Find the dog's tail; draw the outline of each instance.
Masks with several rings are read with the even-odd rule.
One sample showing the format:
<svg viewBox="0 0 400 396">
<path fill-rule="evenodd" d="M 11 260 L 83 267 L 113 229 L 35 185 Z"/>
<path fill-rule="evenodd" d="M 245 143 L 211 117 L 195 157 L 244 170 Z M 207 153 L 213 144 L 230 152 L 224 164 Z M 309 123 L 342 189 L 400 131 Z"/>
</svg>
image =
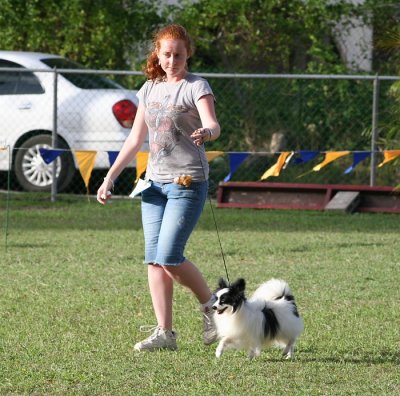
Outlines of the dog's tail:
<svg viewBox="0 0 400 396">
<path fill-rule="evenodd" d="M 270 279 L 270 280 L 262 284 L 255 292 L 252 297 L 252 299 L 261 299 L 267 301 L 273 301 L 277 300 L 284 299 L 288 301 L 294 301 L 294 297 L 292 292 L 288 284 L 284 281 L 280 279 Z"/>
<path fill-rule="evenodd" d="M 284 301 L 290 304 L 292 312 L 295 316 L 299 317 L 299 315 L 295 301 L 294 296 L 290 288 L 286 282 L 282 280 L 278 279 L 271 279 L 263 284 L 256 290 L 251 299 L 251 300 L 266 301 L 264 302 L 275 301 Z"/>
</svg>

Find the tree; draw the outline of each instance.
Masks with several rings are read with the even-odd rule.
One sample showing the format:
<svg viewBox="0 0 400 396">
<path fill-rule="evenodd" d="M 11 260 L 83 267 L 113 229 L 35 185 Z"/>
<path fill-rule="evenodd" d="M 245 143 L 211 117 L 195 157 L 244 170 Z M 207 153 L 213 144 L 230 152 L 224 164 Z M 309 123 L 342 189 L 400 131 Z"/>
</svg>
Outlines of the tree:
<svg viewBox="0 0 400 396">
<path fill-rule="evenodd" d="M 398 74 L 400 70 L 400 3 L 396 1 L 367 0 L 364 7 L 365 13 L 375 28 L 374 31 L 374 69 L 376 73 L 389 75 Z"/>
<path fill-rule="evenodd" d="M 156 24 L 161 21 L 157 13 L 157 3 L 143 0 L 27 0 L 0 0 L 0 40 L 3 50 L 39 51 L 59 54 L 81 63 L 91 68 L 108 69 L 128 69 L 130 65 L 141 61 L 139 53 L 140 44 L 148 37 Z"/>
<path fill-rule="evenodd" d="M 202 70 L 225 71 L 253 73 L 288 73 L 310 71 L 340 72 L 345 70 L 332 37 L 332 28 L 343 15 L 349 15 L 359 8 L 342 0 L 328 3 L 324 0 L 229 0 L 202 0 L 196 1 L 184 0 L 174 9 L 169 8 L 165 11 L 176 21 L 188 27 L 197 47 L 197 55 L 193 65 Z"/>
<path fill-rule="evenodd" d="M 345 73 L 346 69 L 336 48 L 332 33 L 333 28 L 342 17 L 357 12 L 357 7 L 344 0 L 331 1 L 319 0 L 200 0 L 196 1 L 184 0 L 175 9 L 167 8 L 166 15 L 187 27 L 195 43 L 196 51 L 190 65 L 191 70 L 198 71 L 249 73 Z M 240 150 L 268 151 L 277 136 L 284 136 L 291 148 L 301 147 L 305 144 L 320 148 L 325 146 L 327 137 L 332 128 L 344 124 L 343 112 L 338 111 L 327 114 L 326 103 L 335 101 L 339 97 L 345 102 L 355 103 L 348 99 L 354 94 L 345 86 L 346 82 L 302 82 L 298 80 L 229 80 L 229 86 L 221 79 L 216 79 L 211 82 L 217 98 L 219 118 L 225 132 L 215 144 L 225 149 Z M 233 111 L 223 111 L 234 107 Z M 346 109 L 347 113 L 352 113 L 350 109 Z M 317 123 L 317 115 L 321 116 Z"/>
<path fill-rule="evenodd" d="M 349 73 L 337 48 L 334 35 L 335 28 L 348 29 L 356 21 L 364 20 L 368 26 L 378 26 L 374 30 L 376 39 L 383 27 L 393 23 L 395 18 L 389 14 L 395 7 L 388 7 L 380 0 L 351 1 L 346 0 L 181 0 L 175 8 L 167 7 L 164 16 L 188 27 L 196 47 L 196 52 L 190 64 L 191 70 L 200 71 L 247 73 L 287 73 L 344 74 Z M 225 81 L 214 79 L 212 83 L 217 96 L 217 107 L 222 110 L 219 114 L 225 132 L 217 142 L 222 148 L 260 150 L 268 150 L 274 135 L 284 135 L 291 148 L 311 146 L 321 149 L 333 147 L 337 142 L 331 142 L 332 131 L 342 132 L 346 140 L 340 143 L 355 149 L 365 149 L 369 143 L 365 125 L 369 125 L 370 117 L 371 86 L 360 82 L 332 81 L 271 80 L 246 81 L 237 79 L 230 80 L 228 86 Z M 381 71 L 388 66 L 376 58 L 373 65 Z M 357 125 L 353 133 L 349 133 L 346 126 L 352 123 Z M 234 111 L 227 112 L 223 109 L 232 109 L 234 105 Z M 338 103 L 346 104 L 340 109 Z"/>
<path fill-rule="evenodd" d="M 384 5 L 371 0 L 370 7 L 374 10 L 373 14 L 375 24 L 379 26 L 380 23 L 385 28 L 377 30 L 375 38 L 377 56 L 376 63 L 376 68 L 379 72 L 391 75 L 398 75 L 400 70 L 400 4 L 391 3 Z M 398 149 L 400 141 L 400 81 L 395 81 L 391 84 L 386 83 L 381 95 L 380 101 L 385 104 L 380 106 L 386 110 L 381 113 L 379 121 L 379 142 L 383 149 Z"/>
</svg>

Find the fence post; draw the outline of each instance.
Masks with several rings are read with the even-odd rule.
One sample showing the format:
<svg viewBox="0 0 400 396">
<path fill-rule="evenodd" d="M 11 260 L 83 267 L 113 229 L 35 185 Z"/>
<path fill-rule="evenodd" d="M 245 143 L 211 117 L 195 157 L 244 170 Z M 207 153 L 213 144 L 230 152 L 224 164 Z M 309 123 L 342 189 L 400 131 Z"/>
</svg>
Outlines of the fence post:
<svg viewBox="0 0 400 396">
<path fill-rule="evenodd" d="M 56 66 L 54 69 L 53 82 L 53 119 L 52 142 L 52 148 L 55 149 L 57 148 L 57 124 L 58 112 L 57 107 L 58 99 L 57 101 L 58 85 L 58 74 Z M 55 202 L 57 193 L 57 165 L 58 159 L 52 162 L 52 175 L 51 198 L 51 202 Z"/>
<path fill-rule="evenodd" d="M 376 75 L 373 81 L 373 93 L 372 116 L 372 122 L 371 145 L 371 158 L 370 181 L 370 186 L 375 186 L 376 182 L 376 168 L 377 162 L 376 153 L 377 155 L 376 145 L 378 137 L 378 118 L 379 96 L 379 77 L 380 76 Z"/>
</svg>

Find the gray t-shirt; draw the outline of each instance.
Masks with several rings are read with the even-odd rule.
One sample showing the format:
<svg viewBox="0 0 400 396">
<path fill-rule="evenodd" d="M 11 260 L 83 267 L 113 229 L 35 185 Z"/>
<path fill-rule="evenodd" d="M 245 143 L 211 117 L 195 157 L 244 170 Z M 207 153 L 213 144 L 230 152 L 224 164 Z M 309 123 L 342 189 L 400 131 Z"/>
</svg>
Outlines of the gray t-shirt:
<svg viewBox="0 0 400 396">
<path fill-rule="evenodd" d="M 139 101 L 145 104 L 145 121 L 148 128 L 150 153 L 146 173 L 146 178 L 157 182 L 166 183 L 172 182 L 175 177 L 183 175 L 191 175 L 194 181 L 203 181 L 208 179 L 209 168 L 204 146 L 196 146 L 190 136 L 195 130 L 202 127 L 200 117 L 196 105 L 198 100 L 202 97 L 209 94 L 213 95 L 211 88 L 206 80 L 189 72 L 185 78 L 176 83 L 170 83 L 163 81 L 147 81 L 138 92 Z"/>
</svg>

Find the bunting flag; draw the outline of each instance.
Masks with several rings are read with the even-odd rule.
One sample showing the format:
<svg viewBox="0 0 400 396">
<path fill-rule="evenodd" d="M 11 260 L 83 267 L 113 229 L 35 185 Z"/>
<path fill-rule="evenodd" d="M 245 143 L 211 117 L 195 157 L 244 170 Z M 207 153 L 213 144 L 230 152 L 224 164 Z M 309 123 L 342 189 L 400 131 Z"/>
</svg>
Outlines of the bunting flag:
<svg viewBox="0 0 400 396">
<path fill-rule="evenodd" d="M 361 162 L 367 158 L 371 155 L 371 152 L 354 152 L 353 155 L 353 162 L 351 166 L 347 168 L 344 172 L 344 174 L 347 174 L 353 171 L 356 166 Z"/>
<path fill-rule="evenodd" d="M 400 156 L 400 150 L 385 150 L 384 153 L 384 161 L 383 161 L 377 166 L 380 167 L 381 167 L 387 163 L 395 159 Z"/>
<path fill-rule="evenodd" d="M 218 157 L 224 155 L 224 152 L 220 151 L 208 151 L 207 150 L 206 155 L 208 162 L 210 162 L 217 158 Z"/>
<path fill-rule="evenodd" d="M 297 165 L 300 164 L 308 162 L 312 160 L 317 157 L 320 153 L 320 151 L 300 151 L 296 153 L 298 157 L 293 160 L 293 164 Z"/>
<path fill-rule="evenodd" d="M 224 178 L 224 182 L 226 182 L 230 180 L 232 176 L 239 167 L 243 162 L 249 155 L 249 153 L 230 153 L 229 156 L 229 163 L 230 173 Z"/>
<path fill-rule="evenodd" d="M 84 181 L 86 188 L 88 189 L 90 179 L 91 175 L 95 162 L 97 152 L 95 151 L 75 151 L 75 153 L 80 172 Z"/>
<path fill-rule="evenodd" d="M 138 152 L 136 156 L 136 178 L 135 183 L 139 180 L 140 176 L 144 173 L 147 167 L 149 152 Z"/>
<path fill-rule="evenodd" d="M 295 164 L 302 164 L 310 161 L 317 157 L 321 152 L 325 154 L 324 160 L 302 175 L 296 177 L 299 178 L 314 171 L 318 171 L 330 163 L 351 153 L 353 154 L 353 160 L 352 165 L 345 170 L 343 174 L 348 174 L 352 172 L 359 163 L 371 156 L 372 151 L 342 151 L 332 152 L 310 151 L 292 151 L 290 152 L 281 152 L 277 162 L 261 176 L 261 180 L 265 180 L 269 177 L 274 176 L 279 176 L 281 171 L 291 162 Z M 224 179 L 225 182 L 230 180 L 239 167 L 250 155 L 260 153 L 244 152 L 206 151 L 207 162 L 210 162 L 224 154 L 228 154 L 230 172 Z M 76 150 L 75 153 L 77 165 L 88 190 L 89 183 L 96 159 L 97 151 Z M 138 152 L 136 156 L 136 183 L 147 167 L 149 152 Z M 49 149 L 39 148 L 40 154 L 46 164 L 49 164 L 68 150 L 62 149 Z M 378 168 L 400 157 L 400 150 L 383 150 L 384 159 L 378 166 Z M 107 151 L 110 167 L 114 163 L 119 153 L 118 151 Z M 8 150 L 10 146 L 0 146 L 0 152 Z M 400 184 L 395 188 L 400 190 Z M 294 156 L 298 157 L 293 160 Z"/>
<path fill-rule="evenodd" d="M 325 154 L 325 158 L 324 161 L 317 165 L 313 167 L 313 171 L 318 171 L 330 163 L 341 157 L 348 155 L 351 152 L 349 151 L 342 151 L 338 152 L 328 152 Z"/>
<path fill-rule="evenodd" d="M 262 175 L 260 180 L 266 180 L 268 177 L 273 176 L 279 176 L 281 170 L 285 165 L 288 156 L 292 154 L 292 152 L 282 152 L 279 157 L 276 163 L 270 168 Z"/>
<path fill-rule="evenodd" d="M 283 168 L 281 169 L 286 169 L 287 166 L 291 160 L 295 153 L 295 152 L 292 151 L 287 157 L 284 162 Z"/>
<path fill-rule="evenodd" d="M 46 164 L 50 164 L 52 162 L 58 157 L 65 152 L 63 151 L 65 150 L 49 149 L 39 148 L 39 151 L 41 156 L 43 160 Z"/>
<path fill-rule="evenodd" d="M 113 165 L 119 153 L 119 151 L 107 151 L 110 167 Z"/>
</svg>

